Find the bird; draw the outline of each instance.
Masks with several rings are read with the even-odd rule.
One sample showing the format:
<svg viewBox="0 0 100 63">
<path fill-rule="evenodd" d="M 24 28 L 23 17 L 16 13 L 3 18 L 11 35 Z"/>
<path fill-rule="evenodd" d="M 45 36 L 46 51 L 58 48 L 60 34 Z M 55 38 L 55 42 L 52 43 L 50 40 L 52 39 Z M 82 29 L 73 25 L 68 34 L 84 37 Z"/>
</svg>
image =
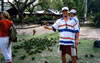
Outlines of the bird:
<svg viewBox="0 0 100 63">
<path fill-rule="evenodd" d="M 33 29 L 33 35 L 35 35 L 36 31 L 37 30 Z"/>
</svg>

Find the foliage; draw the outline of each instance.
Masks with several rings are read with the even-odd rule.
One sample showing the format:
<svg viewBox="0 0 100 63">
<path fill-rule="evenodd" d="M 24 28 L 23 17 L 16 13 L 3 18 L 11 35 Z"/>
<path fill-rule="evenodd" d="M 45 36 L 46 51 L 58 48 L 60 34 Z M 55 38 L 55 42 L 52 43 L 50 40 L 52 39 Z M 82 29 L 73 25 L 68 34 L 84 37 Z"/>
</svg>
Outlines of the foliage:
<svg viewBox="0 0 100 63">
<path fill-rule="evenodd" d="M 63 6 L 63 4 L 61 0 L 53 0 L 52 2 L 51 0 L 50 7 L 52 9 L 57 10 L 61 10 L 61 9 Z"/>
<path fill-rule="evenodd" d="M 42 20 L 53 20 L 53 17 L 52 16 L 48 16 L 44 15 L 46 16 L 42 16 L 41 15 L 40 20 L 44 21 Z"/>
<path fill-rule="evenodd" d="M 36 16 L 33 16 L 29 17 L 25 19 L 24 18 L 24 23 L 28 24 L 29 23 L 38 24 L 39 18 Z"/>
<path fill-rule="evenodd" d="M 83 17 L 85 12 L 84 10 L 85 6 L 84 4 L 84 0 L 78 0 L 73 2 L 75 2 L 75 7 L 77 11 L 77 13 L 79 17 Z"/>
<path fill-rule="evenodd" d="M 21 20 L 17 18 L 15 19 L 11 19 L 15 24 L 19 24 L 23 22 L 19 21 Z"/>
<path fill-rule="evenodd" d="M 22 21 L 18 18 L 14 19 L 10 19 L 16 24 L 21 24 L 22 23 L 27 24 L 34 23 L 32 24 L 37 24 L 39 19 L 38 20 L 37 16 L 31 16 L 33 17 L 28 17 L 22 20 L 24 21 Z"/>
<path fill-rule="evenodd" d="M 30 16 L 32 17 L 29 16 L 24 19 L 23 22 L 19 19 L 15 18 L 17 19 L 10 19 L 16 24 L 22 24 L 20 23 L 29 24 L 39 24 L 41 20 L 42 21 L 49 20 L 53 20 L 53 17 L 49 16 L 45 16 L 47 15 L 43 16 L 39 16 L 41 17 L 37 16 Z"/>
<path fill-rule="evenodd" d="M 100 27 L 100 12 L 98 12 L 95 17 L 94 20 L 95 25 L 96 23 L 96 27 Z"/>
<path fill-rule="evenodd" d="M 96 14 L 94 13 L 100 12 L 100 0 L 88 0 L 88 14 Z"/>
<path fill-rule="evenodd" d="M 74 8 L 77 10 L 77 13 L 79 17 L 83 17 L 84 15 L 84 11 L 85 13 L 84 9 L 85 5 L 84 4 L 84 0 L 62 0 L 63 4 L 63 6 L 68 6 L 70 10 L 71 9 Z"/>
<path fill-rule="evenodd" d="M 43 10 L 48 10 L 46 9 L 50 8 L 50 0 L 39 0 L 39 3 L 42 3 L 40 5 Z"/>
<path fill-rule="evenodd" d="M 18 55 L 14 55 L 19 52 L 21 52 L 17 50 L 23 49 L 23 52 L 25 52 L 25 56 L 24 54 L 19 56 L 20 61 L 21 60 L 24 60 L 26 57 L 27 55 L 27 57 L 31 55 L 34 55 L 38 53 L 42 53 L 43 50 L 48 49 L 48 51 L 52 51 L 52 49 L 50 47 L 55 45 L 57 43 L 56 39 L 57 40 L 56 38 L 49 38 L 49 39 L 46 37 L 42 38 L 32 38 L 28 40 L 23 39 L 24 42 L 21 43 L 20 42 L 21 41 L 23 40 L 19 40 L 19 42 L 20 44 L 18 44 L 14 46 L 13 47 L 14 51 L 13 52 L 13 57 L 16 57 Z"/>
</svg>

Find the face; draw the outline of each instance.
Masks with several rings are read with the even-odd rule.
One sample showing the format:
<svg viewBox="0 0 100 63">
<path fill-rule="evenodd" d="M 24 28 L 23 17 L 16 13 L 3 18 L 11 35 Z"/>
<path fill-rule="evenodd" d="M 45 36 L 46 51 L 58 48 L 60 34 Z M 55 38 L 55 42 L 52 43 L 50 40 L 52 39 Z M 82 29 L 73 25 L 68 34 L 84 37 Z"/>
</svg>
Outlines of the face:
<svg viewBox="0 0 100 63">
<path fill-rule="evenodd" d="M 68 10 L 63 10 L 62 13 L 64 17 L 67 16 L 68 16 Z"/>
<path fill-rule="evenodd" d="M 74 14 L 72 13 L 69 14 L 71 15 L 69 16 L 74 17 Z"/>
<path fill-rule="evenodd" d="M 3 13 L 0 14 L 0 19 L 4 18 L 5 17 L 1 14 Z"/>
</svg>

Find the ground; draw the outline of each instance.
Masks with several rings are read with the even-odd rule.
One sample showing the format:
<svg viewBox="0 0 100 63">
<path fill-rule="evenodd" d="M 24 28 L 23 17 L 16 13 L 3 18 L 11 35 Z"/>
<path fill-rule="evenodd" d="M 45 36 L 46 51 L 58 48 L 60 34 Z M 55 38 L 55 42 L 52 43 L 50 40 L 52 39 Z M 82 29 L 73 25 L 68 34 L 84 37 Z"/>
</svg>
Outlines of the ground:
<svg viewBox="0 0 100 63">
<path fill-rule="evenodd" d="M 23 26 L 27 29 L 20 29 L 20 26 L 18 30 L 17 28 L 18 34 L 22 34 L 31 35 L 33 34 L 33 30 L 36 30 L 36 34 L 35 35 L 47 34 L 45 33 L 49 34 L 47 33 L 55 33 L 53 31 L 44 29 L 43 26 L 36 25 L 32 25 L 30 26 L 26 26 L 28 27 Z M 99 28 L 90 27 L 86 26 L 84 27 L 80 27 L 80 38 L 84 38 L 93 39 L 100 39 L 100 32 L 99 34 L 100 30 Z M 29 29 L 29 27 L 30 27 L 30 28 Z M 33 27 L 33 28 L 32 29 L 32 27 Z M 34 27 L 35 27 L 35 28 L 34 29 Z"/>
</svg>

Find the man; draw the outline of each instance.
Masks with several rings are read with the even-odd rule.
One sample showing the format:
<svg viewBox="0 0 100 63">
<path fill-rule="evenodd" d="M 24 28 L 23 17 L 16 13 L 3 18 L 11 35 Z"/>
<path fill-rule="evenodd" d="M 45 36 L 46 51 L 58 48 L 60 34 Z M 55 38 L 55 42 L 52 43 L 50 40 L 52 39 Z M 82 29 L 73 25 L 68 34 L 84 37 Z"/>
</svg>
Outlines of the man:
<svg viewBox="0 0 100 63">
<path fill-rule="evenodd" d="M 75 9 L 71 9 L 69 13 L 70 13 L 71 18 L 74 18 L 79 24 L 79 20 L 77 16 L 76 15 L 77 11 Z"/>
<path fill-rule="evenodd" d="M 63 6 L 62 11 L 63 18 L 57 20 L 56 23 L 53 24 L 52 27 L 44 26 L 45 29 L 54 30 L 55 31 L 59 31 L 59 39 L 60 37 L 59 42 L 61 54 L 61 57 L 62 63 L 66 63 L 66 54 L 69 54 L 71 56 L 72 62 L 72 63 L 76 63 L 76 51 L 75 47 L 78 45 L 79 31 L 78 22 L 74 20 L 74 19 L 69 17 L 68 14 L 69 8 L 68 7 L 64 7 Z M 76 34 L 76 38 L 75 40 L 75 36 Z"/>
<path fill-rule="evenodd" d="M 76 22 L 77 20 L 78 24 L 78 25 L 80 29 L 79 21 L 78 17 L 76 15 L 77 11 L 75 9 L 71 9 L 69 13 L 70 13 L 71 18 L 73 18 Z M 76 58 L 78 59 L 77 55 Z M 77 50 L 77 47 L 76 48 Z"/>
</svg>

